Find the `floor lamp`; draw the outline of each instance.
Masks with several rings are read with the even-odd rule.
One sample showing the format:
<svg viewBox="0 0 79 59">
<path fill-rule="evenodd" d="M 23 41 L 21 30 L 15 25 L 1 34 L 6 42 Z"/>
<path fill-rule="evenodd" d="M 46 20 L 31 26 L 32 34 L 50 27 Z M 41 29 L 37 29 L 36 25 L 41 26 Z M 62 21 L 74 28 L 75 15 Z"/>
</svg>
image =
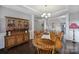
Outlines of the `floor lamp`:
<svg viewBox="0 0 79 59">
<path fill-rule="evenodd" d="M 76 23 L 71 23 L 69 27 L 71 29 L 73 29 L 73 43 L 72 41 L 73 45 L 73 49 L 75 50 L 75 43 L 76 45 L 75 38 L 75 29 L 78 29 L 79 27 Z M 75 53 L 75 52 L 76 51 L 72 52 Z"/>
</svg>

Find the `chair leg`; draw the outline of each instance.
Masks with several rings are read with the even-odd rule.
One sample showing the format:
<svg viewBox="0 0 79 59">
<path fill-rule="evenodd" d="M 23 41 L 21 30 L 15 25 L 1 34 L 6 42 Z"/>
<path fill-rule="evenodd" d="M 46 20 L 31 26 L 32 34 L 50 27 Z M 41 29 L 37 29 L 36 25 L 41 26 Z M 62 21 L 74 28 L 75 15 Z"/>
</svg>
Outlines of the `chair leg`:
<svg viewBox="0 0 79 59">
<path fill-rule="evenodd" d="M 54 45 L 52 52 L 53 55 L 55 52 L 55 47 Z"/>
<path fill-rule="evenodd" d="M 38 55 L 40 53 L 39 49 L 37 48 Z"/>
<path fill-rule="evenodd" d="M 54 48 L 52 51 L 52 54 L 56 53 L 55 52 Z"/>
</svg>

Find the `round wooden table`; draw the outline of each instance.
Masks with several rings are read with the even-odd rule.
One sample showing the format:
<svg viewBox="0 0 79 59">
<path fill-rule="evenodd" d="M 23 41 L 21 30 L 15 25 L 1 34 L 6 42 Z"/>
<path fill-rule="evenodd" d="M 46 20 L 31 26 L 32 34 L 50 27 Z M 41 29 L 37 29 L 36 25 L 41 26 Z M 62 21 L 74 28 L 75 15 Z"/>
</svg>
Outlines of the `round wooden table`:
<svg viewBox="0 0 79 59">
<path fill-rule="evenodd" d="M 54 42 L 49 39 L 33 39 L 33 41 L 32 42 L 34 46 L 38 49 L 45 50 L 52 51 L 53 54 L 54 52 Z"/>
</svg>

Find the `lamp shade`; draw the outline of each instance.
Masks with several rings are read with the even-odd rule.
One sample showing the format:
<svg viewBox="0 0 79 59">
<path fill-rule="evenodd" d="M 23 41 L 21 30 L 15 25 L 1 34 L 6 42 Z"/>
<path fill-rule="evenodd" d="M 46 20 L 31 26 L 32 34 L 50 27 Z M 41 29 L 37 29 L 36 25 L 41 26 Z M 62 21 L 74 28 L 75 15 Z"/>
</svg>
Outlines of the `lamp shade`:
<svg viewBox="0 0 79 59">
<path fill-rule="evenodd" d="M 69 28 L 74 29 L 78 29 L 79 27 L 76 23 L 71 23 L 69 27 Z"/>
</svg>

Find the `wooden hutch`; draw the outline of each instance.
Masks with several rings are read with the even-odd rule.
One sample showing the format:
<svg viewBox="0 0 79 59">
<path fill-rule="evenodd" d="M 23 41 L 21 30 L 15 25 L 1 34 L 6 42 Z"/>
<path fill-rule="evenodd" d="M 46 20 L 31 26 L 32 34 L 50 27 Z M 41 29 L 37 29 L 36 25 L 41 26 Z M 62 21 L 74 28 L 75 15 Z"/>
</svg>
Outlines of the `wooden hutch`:
<svg viewBox="0 0 79 59">
<path fill-rule="evenodd" d="M 26 19 L 17 18 L 13 17 L 7 17 L 6 15 L 5 19 L 6 17 L 6 30 L 5 43 L 5 48 L 7 48 L 7 49 L 18 45 L 23 43 L 28 42 L 29 38 L 29 30 L 28 32 L 29 28 L 29 21 Z"/>
</svg>

